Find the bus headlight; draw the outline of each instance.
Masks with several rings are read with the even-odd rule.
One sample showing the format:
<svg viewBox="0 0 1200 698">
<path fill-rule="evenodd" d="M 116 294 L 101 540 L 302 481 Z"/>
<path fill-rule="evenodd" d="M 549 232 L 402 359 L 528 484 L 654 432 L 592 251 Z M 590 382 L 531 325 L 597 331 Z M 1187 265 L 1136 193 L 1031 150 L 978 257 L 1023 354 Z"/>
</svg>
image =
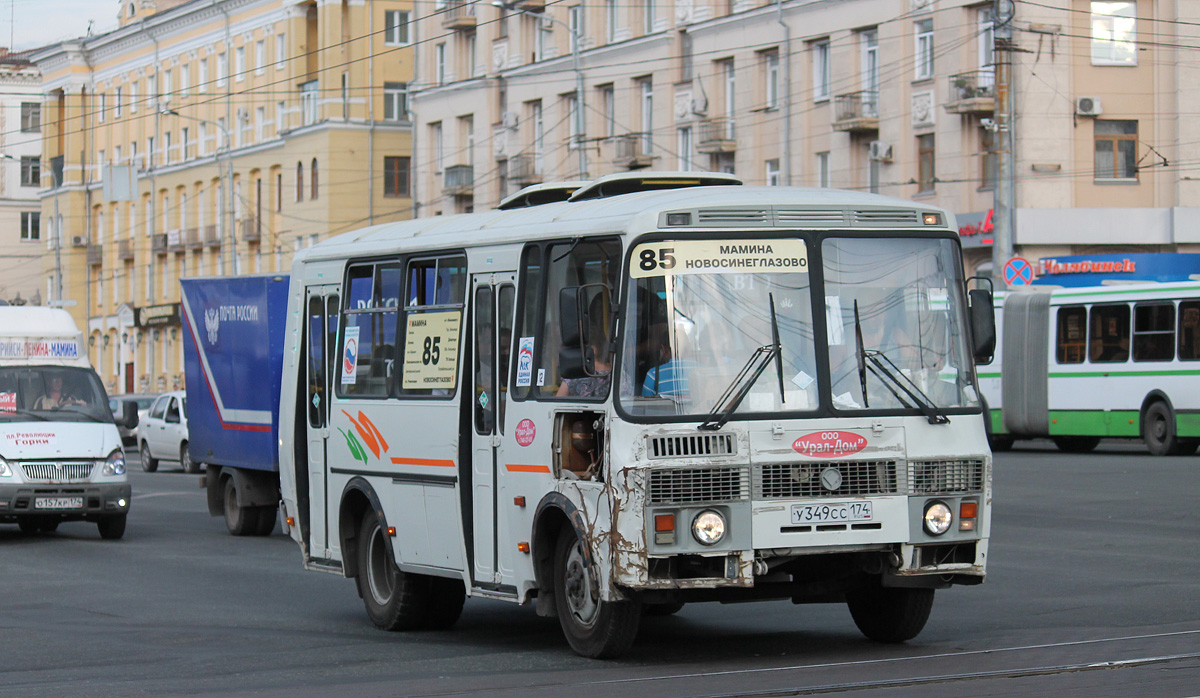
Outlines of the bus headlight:
<svg viewBox="0 0 1200 698">
<path fill-rule="evenodd" d="M 724 518 L 719 512 L 710 509 L 701 512 L 694 519 L 692 525 L 692 532 L 695 539 L 700 543 L 707 546 L 714 545 L 722 540 L 726 531 L 726 523 Z"/>
<path fill-rule="evenodd" d="M 118 448 L 108 458 L 103 464 L 102 473 L 106 476 L 113 476 L 122 475 L 126 472 L 124 455 L 123 450 Z"/>
<path fill-rule="evenodd" d="M 943 535 L 950 528 L 953 518 L 952 512 L 948 506 L 942 502 L 936 501 L 928 504 L 925 509 L 923 519 L 924 528 L 928 534 L 935 536 Z"/>
<path fill-rule="evenodd" d="M 0 477 L 9 477 L 13 474 L 7 463 L 4 459 L 0 459 Z"/>
</svg>

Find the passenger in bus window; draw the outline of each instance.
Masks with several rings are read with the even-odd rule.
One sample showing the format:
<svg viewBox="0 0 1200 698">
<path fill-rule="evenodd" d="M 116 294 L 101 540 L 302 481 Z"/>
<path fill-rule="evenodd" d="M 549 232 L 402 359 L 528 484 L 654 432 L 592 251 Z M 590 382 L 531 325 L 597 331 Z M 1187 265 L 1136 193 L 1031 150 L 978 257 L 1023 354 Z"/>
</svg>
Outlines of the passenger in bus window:
<svg viewBox="0 0 1200 698">
<path fill-rule="evenodd" d="M 572 379 L 563 378 L 556 393 L 556 397 L 572 397 L 593 398 L 607 395 L 611 382 L 611 368 L 609 351 L 610 341 L 602 309 L 593 301 L 592 305 L 596 312 L 589 311 L 589 329 L 590 347 L 594 355 L 594 368 L 596 375 Z M 597 296 L 595 300 L 599 300 L 601 296 Z"/>
</svg>

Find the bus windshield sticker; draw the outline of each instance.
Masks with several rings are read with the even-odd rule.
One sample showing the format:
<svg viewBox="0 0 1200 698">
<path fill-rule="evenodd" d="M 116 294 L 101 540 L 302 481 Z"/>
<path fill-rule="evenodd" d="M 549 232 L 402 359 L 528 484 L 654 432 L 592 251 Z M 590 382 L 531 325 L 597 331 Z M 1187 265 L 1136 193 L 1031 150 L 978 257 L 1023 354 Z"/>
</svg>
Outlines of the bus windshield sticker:
<svg viewBox="0 0 1200 698">
<path fill-rule="evenodd" d="M 0 412 L 16 412 L 16 392 L 0 392 Z"/>
<path fill-rule="evenodd" d="M 664 241 L 642 244 L 634 248 L 630 274 L 634 278 L 656 277 L 687 274 L 736 273 L 762 273 L 783 272 L 808 273 L 806 242 L 796 239 L 772 239 L 744 240 L 686 240 Z"/>
<path fill-rule="evenodd" d="M 537 377 L 537 386 L 541 387 L 545 386 L 546 370 L 539 367 Z"/>
<path fill-rule="evenodd" d="M 356 383 L 359 333 L 360 328 L 356 326 L 347 326 L 345 332 L 343 354 L 341 365 L 341 377 L 340 381 L 342 385 L 352 385 Z"/>
<path fill-rule="evenodd" d="M 531 385 L 534 344 L 534 337 L 520 337 L 518 345 L 518 356 L 516 382 L 516 387 L 528 387 Z M 540 381 L 538 385 L 543 385 Z M 541 377 L 539 374 L 539 381 Z"/>
<path fill-rule="evenodd" d="M 454 389 L 456 385 L 461 311 L 413 313 L 408 315 L 404 359 L 402 388 L 407 389 Z"/>
</svg>

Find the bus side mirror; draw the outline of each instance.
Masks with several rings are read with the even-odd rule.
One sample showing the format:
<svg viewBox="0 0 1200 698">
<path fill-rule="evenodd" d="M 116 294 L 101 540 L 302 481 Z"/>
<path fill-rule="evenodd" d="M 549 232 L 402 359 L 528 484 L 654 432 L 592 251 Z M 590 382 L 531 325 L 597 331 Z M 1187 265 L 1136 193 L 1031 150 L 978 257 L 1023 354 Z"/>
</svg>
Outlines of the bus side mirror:
<svg viewBox="0 0 1200 698">
<path fill-rule="evenodd" d="M 584 352 L 586 345 L 586 331 L 584 314 L 580 310 L 579 300 L 581 293 L 580 287 L 568 287 L 560 290 L 559 299 L 561 346 L 559 352 L 559 371 L 562 378 L 571 379 L 586 377 Z"/>
<path fill-rule="evenodd" d="M 984 289 L 973 289 L 968 291 L 969 311 L 969 317 L 974 359 L 978 365 L 989 365 L 993 360 L 996 344 L 996 328 L 992 293 Z"/>
<path fill-rule="evenodd" d="M 133 429 L 137 427 L 139 423 L 139 416 L 137 402 L 130 400 L 121 401 L 122 410 L 119 419 L 118 426 L 123 426 L 127 429 Z"/>
</svg>

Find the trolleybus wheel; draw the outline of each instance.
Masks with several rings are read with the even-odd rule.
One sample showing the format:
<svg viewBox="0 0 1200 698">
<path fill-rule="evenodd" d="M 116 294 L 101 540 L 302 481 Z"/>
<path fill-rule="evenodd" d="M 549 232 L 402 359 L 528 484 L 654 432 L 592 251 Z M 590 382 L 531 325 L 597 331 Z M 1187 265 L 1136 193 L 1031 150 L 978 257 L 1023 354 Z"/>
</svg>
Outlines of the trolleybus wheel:
<svg viewBox="0 0 1200 698">
<path fill-rule="evenodd" d="M 554 563 L 554 586 L 556 609 L 565 636 L 574 651 L 583 656 L 593 658 L 607 658 L 619 655 L 630 647 L 637 633 L 641 616 L 641 604 L 636 601 L 605 601 L 600 598 L 595 570 L 588 564 L 583 552 L 582 543 L 571 528 L 567 527 L 561 532 L 557 542 Z"/>
<path fill-rule="evenodd" d="M 1151 454 L 1161 456 L 1179 453 L 1179 440 L 1176 435 L 1174 415 L 1164 402 L 1158 401 L 1150 405 L 1146 412 L 1143 428 L 1143 438 Z"/>
<path fill-rule="evenodd" d="M 156 472 L 158 465 L 158 459 L 152 457 L 147 443 L 142 441 L 140 448 L 140 456 L 142 468 L 144 472 Z"/>
<path fill-rule="evenodd" d="M 457 622 L 461 615 L 465 600 L 465 588 L 463 583 L 460 579 L 440 578 L 430 578 L 431 589 L 430 600 L 422 627 L 431 630 L 441 630 L 450 628 Z"/>
<path fill-rule="evenodd" d="M 123 537 L 126 527 L 127 514 L 123 513 L 121 514 L 105 516 L 97 521 L 98 530 L 101 538 L 109 540 L 115 540 Z"/>
<path fill-rule="evenodd" d="M 1101 437 L 1075 436 L 1060 436 L 1051 438 L 1060 451 L 1071 453 L 1085 453 L 1093 451 L 1097 448 L 1101 441 Z"/>
<path fill-rule="evenodd" d="M 426 577 L 404 573 L 398 569 L 392 558 L 387 534 L 383 529 L 376 512 L 369 510 L 361 521 L 357 539 L 358 566 L 356 582 L 370 620 L 381 629 L 389 631 L 413 630 L 421 627 L 426 618 L 431 599 L 430 580 Z"/>
<path fill-rule="evenodd" d="M 886 643 L 901 643 L 916 637 L 924 627 L 931 612 L 934 596 L 934 589 L 892 588 L 874 586 L 847 593 L 847 605 L 855 623 L 864 636 L 874 641 Z"/>
</svg>

